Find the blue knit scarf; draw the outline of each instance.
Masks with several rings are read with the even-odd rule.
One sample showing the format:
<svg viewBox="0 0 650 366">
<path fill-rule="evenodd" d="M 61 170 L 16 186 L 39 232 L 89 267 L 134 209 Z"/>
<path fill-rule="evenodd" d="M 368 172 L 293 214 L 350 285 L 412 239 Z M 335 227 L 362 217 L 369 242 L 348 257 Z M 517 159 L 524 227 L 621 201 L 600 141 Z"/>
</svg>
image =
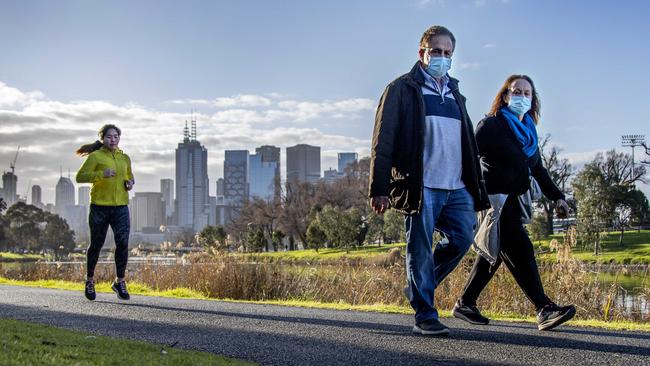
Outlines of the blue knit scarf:
<svg viewBox="0 0 650 366">
<path fill-rule="evenodd" d="M 520 144 L 522 148 L 522 150 L 529 158 L 533 156 L 537 150 L 538 146 L 538 137 L 535 125 L 533 120 L 527 112 L 522 121 L 511 111 L 506 107 L 501 108 L 501 112 L 505 118 Z"/>
</svg>

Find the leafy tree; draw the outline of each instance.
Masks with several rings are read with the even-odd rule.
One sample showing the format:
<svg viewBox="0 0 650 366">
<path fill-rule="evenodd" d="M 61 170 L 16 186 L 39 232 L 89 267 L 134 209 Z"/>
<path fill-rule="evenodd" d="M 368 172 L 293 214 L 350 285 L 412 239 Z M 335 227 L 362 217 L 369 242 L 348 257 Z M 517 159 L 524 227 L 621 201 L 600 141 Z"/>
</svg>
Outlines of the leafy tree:
<svg viewBox="0 0 650 366">
<path fill-rule="evenodd" d="M 262 229 L 255 227 L 251 225 L 248 230 L 246 238 L 246 243 L 245 241 L 247 251 L 253 251 L 257 252 L 261 251 L 265 247 L 266 241 Z"/>
<path fill-rule="evenodd" d="M 274 230 L 272 236 L 272 244 L 274 251 L 278 251 L 278 248 L 282 241 L 286 235 L 280 230 Z"/>
<path fill-rule="evenodd" d="M 54 254 L 56 260 L 59 260 L 74 250 L 75 246 L 75 234 L 64 219 L 57 215 L 45 212 L 45 216 L 46 224 L 41 236 L 41 245 L 45 248 L 51 250 Z"/>
<path fill-rule="evenodd" d="M 527 228 L 530 233 L 531 239 L 538 242 L 546 237 L 547 237 L 548 233 L 547 229 L 548 225 L 547 220 L 547 216 L 544 214 L 534 214 L 532 221 L 527 227 Z"/>
<path fill-rule="evenodd" d="M 384 228 L 383 228 L 385 240 L 389 243 L 405 241 L 405 234 L 404 215 L 398 212 L 393 210 L 388 210 L 384 215 Z"/>
<path fill-rule="evenodd" d="M 334 247 L 342 247 L 347 248 L 356 244 L 360 226 L 362 223 L 362 217 L 358 208 L 352 208 L 345 210 L 327 205 L 316 217 L 320 223 L 320 227 L 325 234 L 330 244 Z"/>
<path fill-rule="evenodd" d="M 326 235 L 320 227 L 320 224 L 318 220 L 312 220 L 307 231 L 307 247 L 313 249 L 317 251 L 321 248 L 325 246 L 327 239 Z"/>
<path fill-rule="evenodd" d="M 600 232 L 606 228 L 615 227 L 621 216 L 628 217 L 630 202 L 639 202 L 638 193 L 634 193 L 634 183 L 638 181 L 644 182 L 645 166 L 632 168 L 631 156 L 623 153 L 618 153 L 614 150 L 610 150 L 604 155 L 600 153 L 578 173 L 573 182 L 574 194 L 578 208 L 577 222 L 579 235 L 583 244 L 586 242 L 593 243 L 595 255 L 600 252 Z M 624 230 L 622 230 L 619 240 L 622 244 Z"/>
<path fill-rule="evenodd" d="M 368 231 L 367 236 L 369 243 L 377 243 L 380 247 L 381 244 L 386 242 L 384 231 L 384 216 L 376 214 L 374 211 L 370 211 L 367 219 L 368 227 Z"/>
<path fill-rule="evenodd" d="M 219 226 L 212 226 L 208 225 L 196 236 L 197 243 L 207 249 L 213 249 L 211 250 L 221 251 L 226 249 L 226 233 L 223 227 Z"/>
<path fill-rule="evenodd" d="M 21 249 L 33 252 L 38 251 L 41 247 L 40 238 L 42 230 L 46 223 L 44 212 L 40 209 L 32 205 L 28 205 L 22 202 L 18 202 L 10 207 L 5 214 L 5 218 L 9 224 L 8 236 L 10 241 L 16 249 Z"/>
</svg>

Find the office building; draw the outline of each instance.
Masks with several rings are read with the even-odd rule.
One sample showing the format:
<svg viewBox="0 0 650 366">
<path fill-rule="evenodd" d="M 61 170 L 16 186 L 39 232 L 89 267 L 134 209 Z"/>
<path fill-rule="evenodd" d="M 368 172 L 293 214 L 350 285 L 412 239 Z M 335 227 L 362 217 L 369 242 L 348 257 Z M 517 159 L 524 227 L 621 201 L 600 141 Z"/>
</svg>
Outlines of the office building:
<svg viewBox="0 0 650 366">
<path fill-rule="evenodd" d="M 303 144 L 298 145 L 286 148 L 287 170 L 287 182 L 291 183 L 292 181 L 315 183 L 320 179 L 320 171 L 321 167 L 320 162 L 320 147 Z"/>
</svg>

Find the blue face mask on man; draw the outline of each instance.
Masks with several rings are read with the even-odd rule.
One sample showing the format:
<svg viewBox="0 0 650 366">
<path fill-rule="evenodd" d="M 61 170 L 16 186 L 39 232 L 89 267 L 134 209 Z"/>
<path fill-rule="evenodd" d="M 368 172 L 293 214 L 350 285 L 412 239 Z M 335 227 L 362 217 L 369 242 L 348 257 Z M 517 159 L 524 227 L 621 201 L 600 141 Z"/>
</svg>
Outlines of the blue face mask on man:
<svg viewBox="0 0 650 366">
<path fill-rule="evenodd" d="M 515 115 L 519 116 L 523 115 L 530 110 L 532 101 L 531 99 L 523 96 L 511 96 L 508 103 L 508 107 Z"/>
<path fill-rule="evenodd" d="M 440 78 L 444 76 L 450 70 L 451 66 L 451 58 L 441 57 L 429 57 L 429 61 L 427 67 L 425 71 L 431 76 L 435 78 Z"/>
</svg>

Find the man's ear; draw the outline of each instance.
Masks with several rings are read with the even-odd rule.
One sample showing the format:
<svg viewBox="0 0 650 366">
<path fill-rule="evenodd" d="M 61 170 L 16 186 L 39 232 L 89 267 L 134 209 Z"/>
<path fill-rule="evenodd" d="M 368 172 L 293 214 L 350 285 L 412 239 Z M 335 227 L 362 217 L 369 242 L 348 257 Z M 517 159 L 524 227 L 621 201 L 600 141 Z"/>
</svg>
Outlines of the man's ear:
<svg viewBox="0 0 650 366">
<path fill-rule="evenodd" d="M 419 56 L 419 59 L 422 63 L 424 59 L 424 54 L 426 51 L 422 48 L 420 48 L 418 52 Z"/>
</svg>

